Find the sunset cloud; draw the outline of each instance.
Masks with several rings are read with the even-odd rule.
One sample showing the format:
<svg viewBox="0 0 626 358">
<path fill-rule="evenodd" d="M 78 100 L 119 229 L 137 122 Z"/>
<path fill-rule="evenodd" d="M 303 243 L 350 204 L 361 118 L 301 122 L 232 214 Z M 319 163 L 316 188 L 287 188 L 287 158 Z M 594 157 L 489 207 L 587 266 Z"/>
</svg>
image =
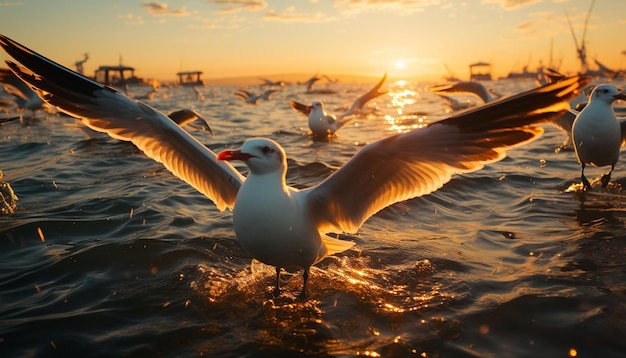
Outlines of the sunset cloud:
<svg viewBox="0 0 626 358">
<path fill-rule="evenodd" d="M 210 0 L 211 3 L 221 5 L 226 5 L 227 7 L 222 8 L 217 12 L 224 13 L 234 13 L 242 11 L 256 12 L 261 10 L 267 7 L 267 2 L 260 0 Z"/>
<path fill-rule="evenodd" d="M 429 7 L 443 4 L 443 0 L 334 0 L 333 5 L 342 12 L 349 13 L 383 11 L 393 13 L 400 15 L 407 15 L 418 12 L 422 12 Z"/>
<path fill-rule="evenodd" d="M 282 12 L 278 12 L 274 10 L 270 10 L 264 14 L 263 18 L 264 20 L 273 21 L 296 22 L 321 22 L 333 20 L 333 18 L 325 15 L 321 12 L 311 13 L 313 14 L 305 13 L 300 13 L 296 12 L 295 7 L 290 6 Z"/>
<path fill-rule="evenodd" d="M 502 9 L 509 10 L 516 10 L 529 5 L 542 2 L 542 0 L 482 0 L 480 4 L 499 4 Z"/>
<path fill-rule="evenodd" d="M 144 21 L 142 17 L 141 16 L 137 16 L 131 13 L 129 13 L 125 14 L 117 15 L 116 18 L 122 20 L 126 20 L 126 24 L 131 25 L 140 25 L 144 23 Z"/>
<path fill-rule="evenodd" d="M 184 7 L 177 9 L 170 9 L 168 5 L 164 3 L 152 2 L 142 4 L 142 8 L 149 13 L 156 16 L 188 16 L 189 14 Z"/>
</svg>

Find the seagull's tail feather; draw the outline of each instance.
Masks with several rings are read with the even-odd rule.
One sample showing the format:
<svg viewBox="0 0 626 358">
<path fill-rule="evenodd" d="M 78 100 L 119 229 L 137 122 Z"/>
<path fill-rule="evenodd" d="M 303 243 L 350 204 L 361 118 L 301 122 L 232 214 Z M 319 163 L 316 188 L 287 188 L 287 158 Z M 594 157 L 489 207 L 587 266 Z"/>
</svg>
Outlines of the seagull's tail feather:
<svg viewBox="0 0 626 358">
<path fill-rule="evenodd" d="M 325 252 L 321 253 L 318 258 L 318 261 L 322 259 L 323 257 L 337 253 L 339 253 L 349 249 L 355 245 L 355 242 L 333 238 L 324 234 L 322 237 L 323 244 L 324 244 L 322 248 L 325 248 Z"/>
</svg>

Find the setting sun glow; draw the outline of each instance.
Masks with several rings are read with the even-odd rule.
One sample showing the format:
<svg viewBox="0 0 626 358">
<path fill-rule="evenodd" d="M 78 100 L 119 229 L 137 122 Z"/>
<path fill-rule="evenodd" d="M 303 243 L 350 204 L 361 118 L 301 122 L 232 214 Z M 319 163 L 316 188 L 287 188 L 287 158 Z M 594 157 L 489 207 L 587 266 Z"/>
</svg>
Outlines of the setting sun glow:
<svg viewBox="0 0 626 358">
<path fill-rule="evenodd" d="M 402 60 L 400 59 L 395 62 L 395 68 L 398 69 L 402 69 L 406 68 L 405 62 Z"/>
</svg>

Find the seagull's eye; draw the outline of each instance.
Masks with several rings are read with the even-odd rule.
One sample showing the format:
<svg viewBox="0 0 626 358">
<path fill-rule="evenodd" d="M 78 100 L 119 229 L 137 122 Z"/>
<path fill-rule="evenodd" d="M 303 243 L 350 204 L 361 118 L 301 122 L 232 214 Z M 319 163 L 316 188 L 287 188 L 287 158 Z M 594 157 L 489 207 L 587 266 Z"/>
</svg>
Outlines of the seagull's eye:
<svg viewBox="0 0 626 358">
<path fill-rule="evenodd" d="M 264 146 L 262 149 L 262 153 L 266 155 L 267 155 L 273 152 L 273 149 L 269 146 Z"/>
</svg>

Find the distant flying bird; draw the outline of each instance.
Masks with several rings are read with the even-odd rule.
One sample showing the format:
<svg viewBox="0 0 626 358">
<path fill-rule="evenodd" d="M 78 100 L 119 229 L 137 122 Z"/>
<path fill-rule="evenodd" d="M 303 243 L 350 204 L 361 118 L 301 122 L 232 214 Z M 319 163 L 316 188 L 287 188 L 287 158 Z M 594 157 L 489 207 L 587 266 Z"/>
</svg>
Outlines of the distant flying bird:
<svg viewBox="0 0 626 358">
<path fill-rule="evenodd" d="M 263 84 L 261 84 L 261 87 L 282 87 L 286 86 L 286 82 L 281 80 L 275 81 L 270 80 L 265 78 L 258 78 L 263 81 Z"/>
<path fill-rule="evenodd" d="M 261 138 L 247 139 L 239 149 L 227 149 L 217 155 L 160 112 L 111 88 L 79 75 L 0 34 L 0 46 L 21 65 L 7 60 L 8 65 L 21 78 L 37 89 L 46 101 L 77 117 L 93 129 L 107 133 L 115 138 L 132 142 L 148 156 L 161 163 L 174 174 L 211 199 L 219 209 L 233 208 L 234 230 L 243 247 L 252 257 L 276 268 L 275 296 L 280 294 L 280 268 L 298 267 L 303 269 L 303 286 L 300 296 L 305 297 L 310 267 L 328 255 L 346 250 L 355 243 L 329 237 L 327 233 L 356 232 L 367 219 L 389 205 L 431 193 L 450 181 L 453 175 L 479 170 L 486 164 L 504 159 L 507 149 L 527 143 L 544 133 L 542 128 L 534 125 L 558 116 L 569 107 L 567 101 L 587 79 L 577 76 L 543 87 L 498 100 L 477 108 L 402 134 L 396 134 L 363 147 L 339 169 L 317 185 L 304 189 L 289 187 L 286 183 L 287 161 L 284 149 L 274 140 Z M 230 164 L 232 160 L 243 161 L 250 171 L 246 178 Z"/>
<path fill-rule="evenodd" d="M 257 105 L 259 100 L 269 100 L 272 93 L 280 91 L 277 89 L 270 89 L 266 90 L 260 94 L 256 94 L 255 92 L 243 89 L 240 89 L 236 92 L 232 94 L 242 99 L 247 103 Z"/>
<path fill-rule="evenodd" d="M 339 79 L 337 78 L 332 78 L 327 75 L 322 75 L 329 83 L 334 84 L 339 82 Z"/>
<path fill-rule="evenodd" d="M 314 83 L 321 79 L 321 77 L 318 77 L 317 74 L 316 74 L 303 83 L 302 84 L 306 86 L 307 93 L 308 91 L 309 93 L 312 89 L 312 85 L 313 87 Z"/>
<path fill-rule="evenodd" d="M 626 100 L 626 95 L 618 90 L 614 85 L 602 84 L 594 88 L 589 97 L 589 102 L 576 117 L 572 126 L 572 139 L 577 158 L 581 166 L 581 177 L 585 191 L 591 189 L 591 184 L 584 174 L 585 166 L 588 164 L 597 167 L 610 166 L 610 171 L 602 176 L 600 180 L 602 187 L 606 187 L 610 180 L 611 175 L 619 158 L 621 146 L 626 142 L 626 121 L 618 121 L 612 106 L 617 99 Z"/>
<path fill-rule="evenodd" d="M 329 114 L 325 111 L 323 103 L 319 101 L 313 101 L 311 105 L 305 105 L 294 101 L 290 101 L 291 107 L 308 117 L 308 125 L 313 137 L 326 138 L 335 134 L 337 130 L 344 126 L 358 114 L 362 111 L 364 105 L 371 100 L 387 93 L 386 91 L 383 92 L 379 91 L 387 77 L 386 73 L 378 84 L 365 94 L 355 100 L 349 109 L 343 113 L 336 115 Z"/>
</svg>

